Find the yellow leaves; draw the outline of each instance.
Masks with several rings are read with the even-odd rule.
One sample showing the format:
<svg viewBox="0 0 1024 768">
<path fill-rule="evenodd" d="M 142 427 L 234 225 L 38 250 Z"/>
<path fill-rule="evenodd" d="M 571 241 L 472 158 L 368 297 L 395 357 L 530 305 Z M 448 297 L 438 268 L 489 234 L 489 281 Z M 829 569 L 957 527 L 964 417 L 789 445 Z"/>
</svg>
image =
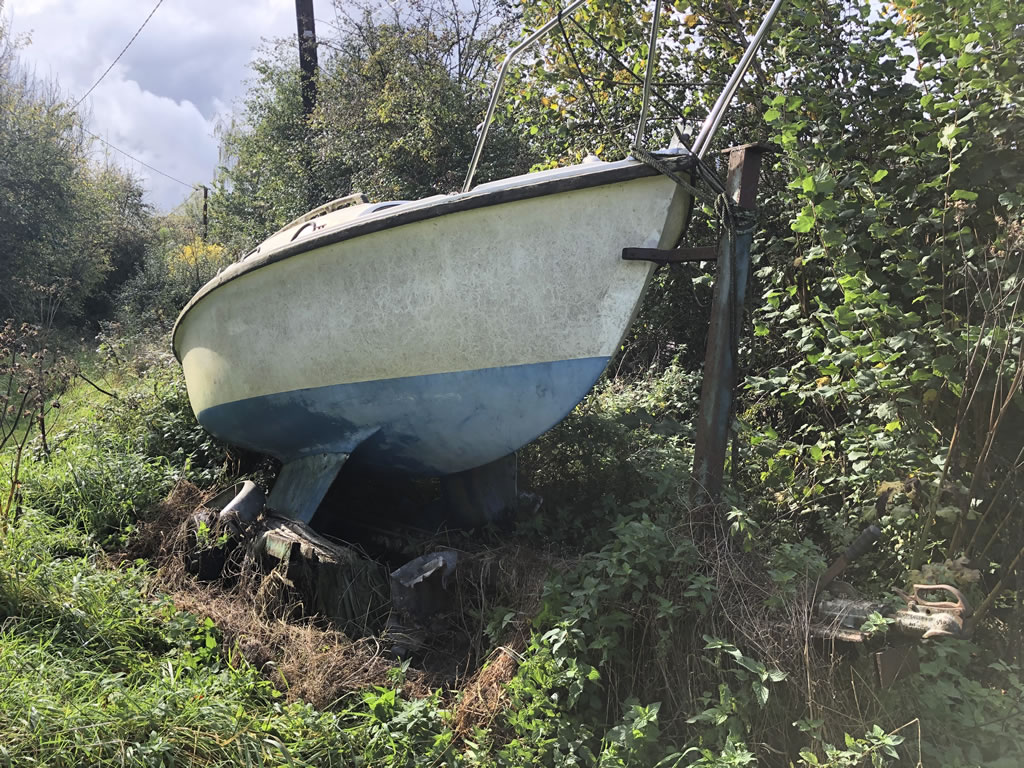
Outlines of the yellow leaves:
<svg viewBox="0 0 1024 768">
<path fill-rule="evenodd" d="M 223 258 L 224 248 L 216 244 L 209 244 L 197 239 L 193 244 L 184 245 L 171 256 L 173 260 L 189 266 L 194 266 L 199 263 L 208 262 L 214 263 L 218 262 Z"/>
<path fill-rule="evenodd" d="M 917 0 L 910 0 L 910 3 L 902 2 L 896 2 L 886 3 L 882 5 L 883 12 L 887 14 L 892 14 L 898 17 L 906 26 L 907 32 L 912 35 L 915 32 L 918 19 L 915 11 L 917 4 Z"/>
<path fill-rule="evenodd" d="M 550 109 L 556 112 L 563 112 L 563 111 L 559 104 L 548 97 L 542 97 L 540 100 L 541 105 Z"/>
<path fill-rule="evenodd" d="M 195 265 L 198 259 L 197 254 L 197 250 L 190 245 L 186 245 L 179 250 L 175 255 L 176 260 L 181 262 L 190 266 Z"/>
<path fill-rule="evenodd" d="M 177 248 L 169 252 L 167 256 L 167 263 L 171 273 L 178 276 L 187 275 L 191 280 L 208 279 L 220 269 L 228 265 L 231 261 L 230 256 L 221 245 L 206 243 L 199 239 L 195 239 L 190 243 Z"/>
<path fill-rule="evenodd" d="M 881 496 L 891 494 L 902 490 L 904 486 L 903 481 L 887 481 L 880 484 L 877 490 L 877 496 Z"/>
<path fill-rule="evenodd" d="M 690 13 L 685 15 L 683 20 L 687 27 L 692 28 L 699 22 L 699 17 L 695 14 Z"/>
<path fill-rule="evenodd" d="M 823 376 L 815 380 L 818 388 L 825 386 L 831 383 L 831 376 Z"/>
</svg>

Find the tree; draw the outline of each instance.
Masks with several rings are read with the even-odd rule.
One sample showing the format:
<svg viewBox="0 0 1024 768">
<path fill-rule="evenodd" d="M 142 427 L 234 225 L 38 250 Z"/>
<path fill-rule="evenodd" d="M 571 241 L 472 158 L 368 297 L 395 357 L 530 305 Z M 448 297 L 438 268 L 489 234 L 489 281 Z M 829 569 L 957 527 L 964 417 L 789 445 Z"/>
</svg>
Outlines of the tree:
<svg viewBox="0 0 1024 768">
<path fill-rule="evenodd" d="M 0 26 L 0 143 L 5 149 L 0 158 L 0 238 L 4 252 L 0 265 L 0 317 L 10 317 L 48 327 L 98 319 L 110 313 L 112 292 L 135 270 L 149 241 L 149 213 L 140 182 L 109 163 L 95 164 L 90 158 L 90 144 L 83 131 L 81 116 L 72 109 L 56 88 L 21 69 L 5 27 Z"/>
<path fill-rule="evenodd" d="M 202 286 L 233 261 L 231 254 L 223 245 L 206 240 L 203 213 L 203 197 L 197 187 L 194 194 L 167 215 L 160 217 L 138 265 L 117 290 L 114 317 L 118 324 L 117 332 L 125 338 L 167 332 L 183 307 Z M 116 343 L 115 335 L 105 331 L 111 343 Z"/>
<path fill-rule="evenodd" d="M 461 186 L 484 109 L 484 82 L 491 73 L 496 48 L 503 45 L 509 30 L 506 16 L 492 3 L 473 4 L 467 9 L 438 0 L 391 7 L 384 14 L 383 6 L 339 4 L 338 25 L 333 35 L 322 35 L 317 108 L 309 120 L 303 119 L 297 69 L 290 43 L 273 47 L 255 66 L 256 78 L 237 119 L 223 134 L 223 150 L 228 162 L 221 168 L 211 206 L 215 236 L 235 251 L 247 248 L 314 204 L 360 190 L 375 200 L 413 198 L 454 191 Z M 492 141 L 490 159 L 481 170 L 481 177 L 505 175 L 528 168 L 533 159 L 516 138 L 499 131 Z M 309 189 L 319 195 L 310 202 Z"/>
</svg>

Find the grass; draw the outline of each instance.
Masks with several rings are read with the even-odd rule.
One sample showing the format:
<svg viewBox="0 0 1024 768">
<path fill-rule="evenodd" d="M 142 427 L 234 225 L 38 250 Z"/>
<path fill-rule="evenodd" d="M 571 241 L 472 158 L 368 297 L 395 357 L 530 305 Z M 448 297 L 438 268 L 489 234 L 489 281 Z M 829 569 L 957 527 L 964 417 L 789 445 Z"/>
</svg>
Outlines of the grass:
<svg viewBox="0 0 1024 768">
<path fill-rule="evenodd" d="M 223 450 L 181 416 L 187 407 L 177 370 L 156 370 L 138 379 L 124 374 L 113 381 L 119 397 L 114 400 L 81 381 L 68 389 L 52 422 L 49 458 L 34 448 L 22 471 L 19 501 L 0 543 L 0 766 L 334 765 L 375 764 L 375 753 L 427 755 L 442 728 L 440 707 L 429 695 L 405 714 L 406 700 L 394 697 L 400 678 L 367 705 L 359 693 L 325 713 L 283 690 L 238 650 L 236 635 L 228 646 L 219 627 L 207 617 L 201 589 L 191 593 L 195 613 L 182 609 L 156 588 L 160 581 L 150 562 L 125 560 L 116 553 L 133 540 L 138 518 L 184 480 L 213 483 L 228 465 Z M 411 729 L 399 740 L 377 727 L 374 714 L 403 717 Z M 324 638 L 298 626 L 285 634 Z M 429 732 L 429 744 L 418 744 L 423 732 Z"/>
<path fill-rule="evenodd" d="M 165 598 L 149 594 L 147 570 L 139 564 L 113 569 L 90 537 L 55 522 L 51 517 L 29 511 L 9 530 L 0 558 L 0 723 L 4 723 L 0 760 L 11 765 L 212 765 L 271 764 L 291 760 L 307 764 L 343 764 L 331 741 L 338 717 L 321 715 L 300 704 L 277 705 L 280 694 L 246 662 L 221 655 L 216 627 L 200 617 L 179 611 Z"/>
<path fill-rule="evenodd" d="M 171 601 L 152 592 L 152 574 L 144 562 L 115 566 L 102 546 L 129 537 L 138 511 L 158 501 L 188 469 L 146 449 L 152 446 L 153 403 L 139 396 L 151 383 L 123 377 L 118 383 L 122 400 L 113 400 L 80 380 L 64 394 L 50 424 L 50 458 L 38 454 L 23 467 L 20 504 L 0 545 L 0 724 L 0 765 L 132 765 L 345 764 L 334 738 L 339 720 L 298 703 L 282 704 L 280 693 L 240 656 L 222 653 L 217 628 L 206 618 L 177 610 Z"/>
</svg>

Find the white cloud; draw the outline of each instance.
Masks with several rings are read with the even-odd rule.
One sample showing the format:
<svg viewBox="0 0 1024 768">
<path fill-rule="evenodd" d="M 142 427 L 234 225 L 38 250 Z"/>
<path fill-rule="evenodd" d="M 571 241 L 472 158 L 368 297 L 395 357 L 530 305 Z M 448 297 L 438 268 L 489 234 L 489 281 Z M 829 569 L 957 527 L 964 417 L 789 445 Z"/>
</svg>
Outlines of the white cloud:
<svg viewBox="0 0 1024 768">
<path fill-rule="evenodd" d="M 219 115 L 231 107 L 244 93 L 244 80 L 250 75 L 247 66 L 262 39 L 292 36 L 295 32 L 294 5 L 288 0 L 165 0 L 127 52 L 84 102 L 90 130 L 147 163 L 189 184 L 209 182 L 217 161 L 217 143 L 213 133 Z M 69 95 L 79 97 L 108 67 L 153 7 L 150 2 L 127 3 L 117 0 L 10 0 L 6 6 L 14 36 L 29 34 L 32 40 L 21 52 L 22 61 L 42 77 L 54 78 Z M 184 187 L 111 151 L 111 156 L 144 179 L 152 202 L 163 211 L 172 208 L 190 192 Z M 329 0 L 316 0 L 319 7 L 329 7 Z"/>
<path fill-rule="evenodd" d="M 189 185 L 209 182 L 217 157 L 217 147 L 213 136 L 214 118 L 206 118 L 190 100 L 178 101 L 143 89 L 136 81 L 125 79 L 118 66 L 114 68 L 91 99 L 90 127 L 93 132 L 112 144 L 123 149 L 140 160 Z M 101 144 L 96 144 L 96 151 L 109 153 L 113 159 L 147 180 L 147 188 L 156 204 L 164 208 L 172 207 L 190 191 L 184 186 L 108 149 Z"/>
</svg>

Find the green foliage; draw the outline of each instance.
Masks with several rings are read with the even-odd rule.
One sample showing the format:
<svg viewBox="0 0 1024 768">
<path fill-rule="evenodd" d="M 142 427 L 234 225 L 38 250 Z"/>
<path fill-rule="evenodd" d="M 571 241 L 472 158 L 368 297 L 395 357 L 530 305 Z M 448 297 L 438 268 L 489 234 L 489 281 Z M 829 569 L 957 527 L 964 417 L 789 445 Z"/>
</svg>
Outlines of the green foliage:
<svg viewBox="0 0 1024 768">
<path fill-rule="evenodd" d="M 825 749 L 825 758 L 821 759 L 813 752 L 806 750 L 802 751 L 800 765 L 811 766 L 827 766 L 831 768 L 852 768 L 863 765 L 881 766 L 889 764 L 888 759 L 896 760 L 900 757 L 896 749 L 905 740 L 899 735 L 886 733 L 877 725 L 862 738 L 855 738 L 848 734 L 845 735 L 844 748 L 829 746 Z"/>
<path fill-rule="evenodd" d="M 177 481 L 184 479 L 206 486 L 222 479 L 227 468 L 234 467 L 225 447 L 197 424 L 191 410 L 179 367 L 154 367 L 145 381 L 137 381 L 126 375 L 120 381 L 120 394 L 115 400 L 82 384 L 71 393 L 66 404 L 52 413 L 47 454 L 40 450 L 35 461 L 23 463 L 18 492 L 19 507 L 41 511 L 101 537 L 117 533 L 134 522 L 139 512 L 162 500 Z M 63 418 L 63 407 L 72 408 L 75 398 L 93 397 L 90 406 L 77 422 L 67 423 Z"/>
<path fill-rule="evenodd" d="M 56 324 L 64 328 L 82 320 L 95 321 L 109 313 L 112 293 L 132 274 L 151 237 L 148 205 L 144 202 L 141 183 L 110 164 L 95 164 L 90 158 L 90 143 L 83 132 L 81 119 L 52 84 L 40 81 L 21 69 L 5 23 L 0 21 L 0 146 L 5 147 L 0 164 L 0 239 L 3 243 L 3 257 L 0 261 L 0 316 L 50 327 Z"/>
<path fill-rule="evenodd" d="M 43 454 L 48 458 L 50 454 L 50 445 L 47 439 L 47 419 L 59 405 L 56 401 L 67 389 L 75 368 L 71 362 L 45 347 L 46 334 L 40 334 L 38 328 L 24 324 L 19 326 L 9 320 L 0 327 L 0 470 L 4 483 L 0 488 L 0 539 L 20 499 L 20 486 L 29 440 L 37 434 Z"/>
<path fill-rule="evenodd" d="M 866 636 L 871 637 L 879 634 L 883 634 L 887 631 L 890 624 L 894 623 L 893 619 L 882 616 L 878 611 L 873 611 L 865 620 L 860 629 Z"/>
<path fill-rule="evenodd" d="M 931 552 L 977 556 L 983 551 L 1007 564 L 1022 543 L 991 539 L 997 523 L 985 511 L 1006 504 L 1008 483 L 994 481 L 1018 471 L 1014 433 L 1022 418 L 1017 342 L 1022 332 L 1020 212 L 1012 204 L 1024 170 L 1011 138 L 1021 130 L 1019 73 L 1013 77 L 1004 62 L 1019 56 L 1019 41 L 1004 36 L 1017 12 L 1000 3 L 962 6 L 922 4 L 896 8 L 876 19 L 851 6 L 831 32 L 850 46 L 841 64 L 849 73 L 840 91 L 828 87 L 834 66 L 803 46 L 806 31 L 794 27 L 778 46 L 786 72 L 777 91 L 766 94 L 766 119 L 786 153 L 777 168 L 790 180 L 777 203 L 790 212 L 790 233 L 769 234 L 764 241 L 758 278 L 765 286 L 765 302 L 754 314 L 755 333 L 746 422 L 764 424 L 753 431 L 754 460 L 744 471 L 749 479 L 774 490 L 800 531 L 823 523 L 831 536 L 876 517 L 903 568 L 917 568 Z M 915 60 L 918 83 L 901 76 Z"/>
<path fill-rule="evenodd" d="M 1022 296 L 1021 9 L 1002 1 L 898 2 L 894 6 L 791 0 L 728 117 L 718 143 L 771 138 L 783 149 L 764 181 L 755 280 L 731 479 L 719 525 L 689 516 L 686 500 L 710 274 L 663 269 L 610 377 L 567 421 L 527 449 L 522 471 L 546 499 L 541 515 L 522 522 L 515 536 L 556 556 L 534 616 L 486 615 L 495 645 L 513 623 L 530 630 L 505 693 L 509 706 L 469 734 L 453 731 L 451 691 L 410 700 L 401 678 L 345 698 L 329 713 L 287 703 L 223 641 L 212 621 L 184 614 L 150 591 L 144 565 L 109 566 L 97 544 L 127 533 L 138 510 L 161 498 L 179 477 L 210 484 L 239 469 L 238 456 L 205 434 L 193 420 L 177 367 L 165 359 L 69 424 L 58 419 L 43 441 L 29 442 L 20 486 L 0 480 L 13 509 L 0 560 L 0 757 L 13 764 L 580 765 L 885 765 L 900 762 L 1002 768 L 1022 761 L 1019 608 L 1010 578 L 1021 562 Z M 463 11 L 426 1 L 389 10 L 343 7 L 338 35 L 324 37 L 317 112 L 303 118 L 293 51 L 270 51 L 260 62 L 242 113 L 223 135 L 228 162 L 211 201 L 211 238 L 199 232 L 197 209 L 169 219 L 154 238 L 132 182 L 83 165 L 78 123 L 54 95 L 14 72 L 10 48 L 0 57 L 0 137 L 25 137 L 0 163 L 0 190 L 37 178 L 24 195 L 0 196 L 0 224 L 12 257 L 0 263 L 0 278 L 26 290 L 2 297 L 14 311 L 47 319 L 99 316 L 117 284 L 123 331 L 166 327 L 187 297 L 222 265 L 224 253 L 244 249 L 312 204 L 360 188 L 376 197 L 424 196 L 458 187 L 482 109 L 482 87 L 509 35 L 511 14 L 497 10 L 467 35 Z M 598 153 L 619 156 L 637 118 L 649 9 L 600 2 L 578 13 L 579 24 L 552 38 L 513 74 L 481 177 Z M 848 573 L 860 588 L 881 592 L 917 576 L 968 585 L 977 609 L 973 639 L 925 642 L 920 671 L 864 696 L 865 661 L 827 656 L 805 637 L 779 628 L 806 619 L 806 587 L 869 520 L 883 527 L 883 541 Z M 651 143 L 663 143 L 669 118 L 699 119 L 767 3 L 667 9 L 659 74 L 674 107 L 655 104 Z M 102 346 L 122 369 L 135 363 L 130 344 L 111 330 Z M 553 14 L 551 3 L 530 1 L 520 9 L 527 27 Z M 888 619 L 876 613 L 863 626 L 875 644 L 887 642 Z M 49 237 L 41 227 L 43 208 L 59 215 Z M 103 235 L 83 244 L 75 220 Z M 698 216 L 695 242 L 715 235 Z M 592 93 L 573 78 L 579 65 Z"/>
<path fill-rule="evenodd" d="M 518 128 L 549 162 L 579 160 L 591 152 L 605 159 L 620 159 L 628 154 L 639 116 L 651 11 L 635 4 L 606 2 L 586 4 L 539 44 L 540 56 L 526 58 L 515 67 L 509 79 L 505 109 L 498 113 L 500 119 Z M 703 86 L 709 81 L 699 53 L 705 46 L 686 23 L 684 12 L 666 3 L 660 25 L 659 78 L 663 84 L 652 102 L 647 135 L 652 147 L 667 146 L 672 122 L 681 119 L 689 130 L 694 129 L 690 117 L 710 95 Z M 530 29 L 556 16 L 560 5 L 542 0 L 525 4 L 523 24 Z"/>
<path fill-rule="evenodd" d="M 738 766 L 753 764 L 758 743 L 786 745 L 795 760 L 832 766 L 883 764 L 900 745 L 899 734 L 862 727 L 848 740 L 789 741 L 778 726 L 807 716 L 799 680 L 718 629 L 726 586 L 679 523 L 678 436 L 652 418 L 628 420 L 607 447 L 610 452 L 621 438 L 636 446 L 636 483 L 627 494 L 615 476 L 590 475 L 599 492 L 615 493 L 621 504 L 607 508 L 607 523 L 562 570 L 548 575 L 533 634 L 507 691 L 511 703 L 488 728 L 457 737 L 444 694 L 409 700 L 401 680 L 346 698 L 329 714 L 283 702 L 270 685 L 223 642 L 212 621 L 179 612 L 148 589 L 145 565 L 106 566 L 96 543 L 164 493 L 178 475 L 202 479 L 201 467 L 220 468 L 224 455 L 192 422 L 176 366 L 152 368 L 144 382 L 120 381 L 116 401 L 89 389 L 69 392 L 61 409 L 81 420 L 57 425 L 49 462 L 40 453 L 27 470 L 21 513 L 0 551 L 0 612 L 6 616 L 0 665 L 12 683 L 0 693 L 5 755 L 14 765 L 31 758 L 47 764 L 126 764 L 282 762 L 304 765 L 672 765 Z M 937 645 L 918 677 L 886 700 L 885 722 L 906 710 L 923 718 L 922 748 L 930 755 L 961 755 L 964 766 L 990 758 L 975 750 L 972 723 L 984 729 L 994 754 L 1019 749 L 1014 711 L 1020 696 L 1018 670 L 1004 663 L 980 673 L 966 643 L 955 657 Z M 581 418 L 601 417 L 611 424 L 644 404 L 677 402 L 680 373 L 668 371 L 662 381 L 607 387 L 580 411 Z M 822 569 L 821 551 L 806 542 L 778 548 L 761 580 L 777 595 L 795 594 L 794 584 Z M 764 535 L 737 507 L 730 536 L 739 549 Z M 663 490 L 644 480 L 638 463 L 665 461 Z M 88 411 L 72 400 L 90 398 Z M 962 725 L 949 726 L 950 711 Z"/>
<path fill-rule="evenodd" d="M 877 517 L 892 548 L 890 566 L 917 568 L 933 553 L 1012 561 L 1022 544 L 996 538 L 1018 514 L 1019 447 L 1012 438 L 1024 423 L 1020 392 L 1021 159 L 1013 138 L 1020 135 L 1020 40 L 1009 32 L 1020 24 L 1018 11 L 1000 2 L 963 5 L 897 4 L 878 14 L 859 3 L 828 4 L 802 0 L 786 5 L 758 65 L 760 71 L 741 88 L 721 136 L 774 139 L 784 150 L 764 185 L 756 280 L 765 300 L 753 310 L 753 343 L 744 352 L 748 374 L 738 428 L 751 450 L 735 470 L 739 486 L 756 489 L 781 538 L 811 535 L 838 548 L 864 523 Z M 606 144 L 605 127 L 628 137 L 638 108 L 635 84 L 643 68 L 644 14 L 602 5 L 575 14 L 583 30 L 567 24 L 571 53 L 561 35 L 553 35 L 538 58 L 519 72 L 506 117 L 529 127 L 533 143 L 553 162 Z M 654 281 L 659 301 L 646 307 L 622 357 L 630 373 L 684 353 L 687 365 L 699 365 L 707 277 L 677 270 Z M 714 5 L 667 12 L 660 79 L 717 83 L 737 50 L 738 30 L 757 23 L 762 9 L 751 7 L 741 15 Z M 699 113 L 707 93 L 673 99 L 682 112 Z M 523 16 L 528 25 L 554 13 L 547 3 L 531 3 Z M 598 108 L 575 75 L 578 63 L 589 80 Z"/>
<path fill-rule="evenodd" d="M 658 719 L 660 704 L 641 705 L 636 699 L 624 699 L 622 717 L 604 729 L 599 739 L 594 726 L 602 718 L 599 704 L 600 674 L 596 668 L 582 661 L 593 648 L 589 648 L 583 631 L 570 623 L 562 622 L 534 639 L 527 650 L 527 659 L 509 686 L 512 703 L 505 723 L 514 737 L 496 752 L 496 765 L 574 765 L 615 766 L 669 764 L 680 756 L 661 740 Z"/>
<path fill-rule="evenodd" d="M 351 189 L 364 191 L 374 199 L 411 199 L 457 190 L 463 182 L 484 107 L 479 89 L 491 71 L 492 46 L 505 46 L 509 35 L 508 14 L 498 3 L 484 2 L 463 10 L 435 2 L 418 2 L 380 14 L 380 4 L 343 8 L 344 22 L 326 70 L 320 77 L 320 105 L 313 122 L 319 164 L 329 168 L 346 168 Z M 505 176 L 512 167 L 503 157 L 496 171 Z M 494 161 L 483 166 L 483 175 L 494 173 Z M 501 134 L 495 147 L 502 147 Z"/>
<path fill-rule="evenodd" d="M 337 741 L 338 716 L 322 715 L 301 704 L 286 705 L 252 667 L 219 653 L 217 632 L 210 621 L 175 611 L 168 599 L 148 596 L 144 568 L 101 568 L 102 556 L 86 534 L 58 526 L 45 514 L 27 513 L 11 531 L 0 549 L 0 611 L 5 617 L 0 633 L 0 724 L 0 757 L 6 764 L 163 766 L 169 764 L 237 765 L 244 764 L 348 765 L 343 744 Z"/>
<path fill-rule="evenodd" d="M 253 65 L 256 83 L 245 103 L 244 112 L 225 132 L 222 142 L 222 152 L 233 159 L 230 165 L 219 172 L 209 204 L 213 237 L 234 252 L 241 253 L 250 249 L 260 240 L 313 206 L 308 191 L 308 171 L 302 160 L 308 141 L 308 127 L 302 118 L 297 66 L 284 63 L 284 50 L 273 56 L 257 60 Z"/>
<path fill-rule="evenodd" d="M 705 650 L 714 650 L 732 658 L 737 667 L 733 671 L 738 682 L 745 688 L 749 687 L 758 705 L 762 707 L 767 704 L 769 697 L 769 684 L 778 683 L 786 679 L 786 673 L 779 669 L 767 667 L 764 663 L 746 656 L 735 646 L 730 643 L 704 635 Z M 726 721 L 716 711 L 713 715 L 717 725 Z M 697 721 L 709 713 L 704 712 L 692 720 Z"/>
<path fill-rule="evenodd" d="M 59 413 L 74 413 L 73 422 L 56 420 L 49 453 L 27 454 L 15 518 L 0 538 L 0 706 L 0 760 L 7 764 L 131 766 L 277 764 L 309 766 L 401 764 L 433 765 L 452 741 L 438 697 L 409 701 L 391 689 L 360 699 L 334 713 L 321 713 L 302 703 L 286 704 L 278 690 L 233 648 L 226 648 L 212 619 L 177 611 L 169 598 L 152 592 L 147 562 L 113 564 L 99 545 L 117 543 L 111 533 L 129 534 L 136 513 L 162 499 L 179 478 L 208 482 L 220 474 L 223 451 L 195 426 L 185 399 L 177 365 L 138 383 L 125 376 L 119 383 L 116 401 L 83 385 L 68 392 Z M 0 492 L 10 489 L 0 476 Z"/>
<path fill-rule="evenodd" d="M 153 504 L 165 496 L 179 475 L 169 464 L 140 455 L 132 440 L 106 433 L 94 444 L 59 445 L 54 452 L 51 465 L 38 463 L 26 467 L 22 477 L 21 500 L 24 507 L 46 510 L 66 522 L 99 532 L 114 532 L 135 519 L 137 511 Z"/>
<path fill-rule="evenodd" d="M 979 765 L 1006 768 L 1019 763 L 1024 751 L 1024 731 L 1019 722 L 1021 704 L 1024 700 L 1024 680 L 1020 666 L 998 658 L 991 652 L 969 641 L 949 641 L 926 648 L 923 655 L 920 675 L 915 677 L 904 690 L 897 693 L 905 710 L 921 717 L 925 761 L 952 767 Z"/>
<path fill-rule="evenodd" d="M 1000 2 L 978 4 L 897 3 L 880 13 L 858 3 L 828 4 L 799 0 L 786 6 L 721 135 L 725 141 L 771 138 L 783 147 L 772 173 L 763 179 L 756 271 L 751 341 L 742 352 L 747 382 L 738 413 L 730 524 L 753 548 L 771 547 L 772 604 L 781 608 L 824 568 L 823 551 L 839 552 L 868 521 L 883 527 L 881 551 L 853 567 L 853 579 L 887 588 L 917 575 L 928 558 L 973 591 L 985 612 L 999 604 L 999 623 L 1009 619 L 1009 601 L 995 600 L 1020 560 L 1020 474 L 1019 437 L 1024 420 L 1019 353 L 1024 330 L 1021 296 L 1021 104 L 1019 11 Z M 676 408 L 681 423 L 694 418 L 690 398 L 668 398 L 660 407 L 599 411 L 618 387 L 637 403 L 669 361 L 694 368 L 700 361 L 708 276 L 675 270 L 662 272 L 617 367 L 633 375 L 654 364 L 646 379 L 627 388 L 615 381 L 538 445 L 538 476 L 551 486 L 570 489 L 566 503 L 555 490 L 552 516 L 597 508 L 609 520 L 632 501 L 622 488 L 642 488 L 644 478 L 627 456 L 662 457 L 665 446 L 648 442 L 653 427 Z M 597 110 L 576 77 L 573 57 L 557 34 L 533 63 L 519 72 L 506 120 L 520 122 L 549 161 L 570 160 L 604 145 L 605 157 L 614 151 L 604 131 L 630 136 L 638 105 L 628 69 L 642 73 L 641 16 L 628 9 L 598 6 L 576 15 L 607 51 L 569 25 L 570 41 L 598 102 Z M 741 18 L 712 6 L 684 9 L 662 31 L 671 53 L 658 71 L 664 81 L 703 71 L 701 84 L 723 77 L 740 28 L 756 23 L 762 9 L 749 7 Z M 869 729 L 864 737 L 812 752 L 822 764 L 849 765 L 890 760 L 900 737 Z M 961 752 L 971 743 L 960 731 L 938 727 L 921 737 L 933 756 L 962 754 L 962 765 L 994 757 Z M 570 519 L 555 525 L 588 548 L 607 539 Z M 731 713 L 740 686 L 729 680 L 707 701 Z M 984 673 L 974 666 L 955 685 L 972 680 L 981 705 Z M 553 12 L 547 4 L 533 3 L 525 16 L 536 23 Z M 657 507 L 665 496 L 650 482 L 642 500 Z M 889 623 L 879 616 L 867 627 L 880 635 Z M 699 113 L 701 95 L 677 103 Z M 699 60 L 680 65 L 672 58 L 683 51 Z M 685 47 L 699 33 L 703 51 Z M 1000 747 L 1017 756 L 1018 744 Z M 910 716 L 921 710 L 903 701 Z"/>
<path fill-rule="evenodd" d="M 665 514 L 676 510 L 692 464 L 692 429 L 689 423 L 695 414 L 696 375 L 674 364 L 650 378 L 627 385 L 619 381 L 608 381 L 593 393 L 559 425 L 521 451 L 522 473 L 547 501 L 541 515 L 520 525 L 520 531 L 534 530 L 545 539 L 571 542 L 580 549 L 598 549 L 606 543 L 615 522 L 624 514 Z"/>
<path fill-rule="evenodd" d="M 201 287 L 233 261 L 223 246 L 203 241 L 196 224 L 193 210 L 166 217 L 155 239 L 141 260 L 135 273 L 123 283 L 116 293 L 114 317 L 118 326 L 105 336 L 122 341 L 132 336 L 157 337 L 170 330 L 180 311 Z"/>
<path fill-rule="evenodd" d="M 211 485 L 222 478 L 233 458 L 229 448 L 199 425 L 194 416 L 180 368 L 175 362 L 164 358 L 162 368 L 151 369 L 144 382 L 147 388 L 127 392 L 125 402 L 112 407 L 111 418 L 119 434 L 137 434 L 141 453 L 150 459 L 163 460 L 174 466 L 184 468 L 188 480 L 204 485 Z M 235 448 L 234 457 L 240 456 L 241 452 Z"/>
</svg>

